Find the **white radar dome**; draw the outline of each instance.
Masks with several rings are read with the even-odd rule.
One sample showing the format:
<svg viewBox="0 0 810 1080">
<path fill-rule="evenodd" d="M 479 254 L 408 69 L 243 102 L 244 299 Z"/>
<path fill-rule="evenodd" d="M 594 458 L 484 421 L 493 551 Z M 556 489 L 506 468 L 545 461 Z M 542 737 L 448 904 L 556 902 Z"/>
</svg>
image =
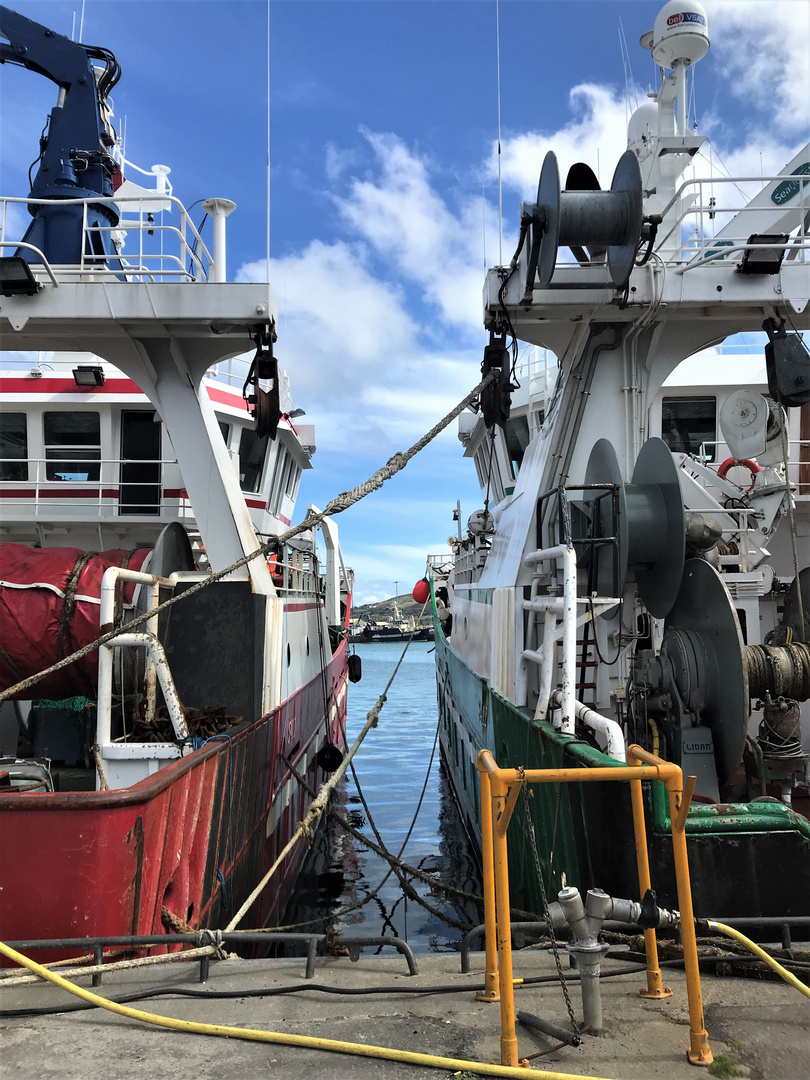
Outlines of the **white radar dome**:
<svg viewBox="0 0 810 1080">
<path fill-rule="evenodd" d="M 628 146 L 633 146 L 638 143 L 649 142 L 659 134 L 672 134 L 672 132 L 659 132 L 659 110 L 657 104 L 653 102 L 644 102 L 633 113 L 628 124 Z"/>
<path fill-rule="evenodd" d="M 690 65 L 703 58 L 708 51 L 710 45 L 706 12 L 702 5 L 695 0 L 670 0 L 661 10 L 655 20 L 651 43 L 653 59 L 660 65 L 667 68 L 672 68 L 679 62 Z"/>
</svg>

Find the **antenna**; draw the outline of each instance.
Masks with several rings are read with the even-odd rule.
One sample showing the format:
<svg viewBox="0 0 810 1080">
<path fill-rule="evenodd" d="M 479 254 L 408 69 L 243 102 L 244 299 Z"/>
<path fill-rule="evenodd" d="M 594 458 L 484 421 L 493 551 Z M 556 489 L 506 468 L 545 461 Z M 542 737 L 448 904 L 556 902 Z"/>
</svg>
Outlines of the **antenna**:
<svg viewBox="0 0 810 1080">
<path fill-rule="evenodd" d="M 270 0 L 267 0 L 267 178 L 265 238 L 266 242 L 265 263 L 266 268 L 265 275 L 267 279 L 267 302 L 268 322 L 270 317 L 270 313 L 273 309 L 270 288 Z M 284 295 L 286 307 L 286 270 L 284 280 Z M 284 316 L 286 322 L 286 310 Z"/>
<path fill-rule="evenodd" d="M 501 142 L 501 95 L 500 72 L 500 42 L 499 19 L 499 0 L 496 0 L 496 55 L 497 77 L 497 117 L 498 131 L 497 142 L 498 176 L 499 224 L 499 266 L 503 266 L 503 220 L 502 197 Z"/>
<path fill-rule="evenodd" d="M 486 271 L 487 267 L 486 240 L 486 179 L 484 154 L 482 150 L 482 222 L 483 244 L 483 266 Z"/>
<path fill-rule="evenodd" d="M 634 102 L 634 108 L 638 109 L 638 100 L 635 88 L 628 46 L 621 17 L 619 20 L 619 27 L 618 32 L 625 79 L 625 90 L 626 112 L 629 113 L 630 103 L 630 96 L 632 90 Z"/>
<path fill-rule="evenodd" d="M 79 37 L 78 39 L 80 43 L 83 39 L 83 32 L 85 13 L 85 0 L 82 0 L 81 14 L 80 18 Z"/>
</svg>

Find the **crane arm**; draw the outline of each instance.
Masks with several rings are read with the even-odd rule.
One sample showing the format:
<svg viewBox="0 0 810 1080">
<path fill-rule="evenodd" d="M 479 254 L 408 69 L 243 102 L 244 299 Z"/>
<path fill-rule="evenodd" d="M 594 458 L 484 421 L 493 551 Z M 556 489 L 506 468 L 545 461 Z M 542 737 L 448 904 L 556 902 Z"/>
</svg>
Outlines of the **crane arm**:
<svg viewBox="0 0 810 1080">
<path fill-rule="evenodd" d="M 114 136 L 107 119 L 106 97 L 120 75 L 119 65 L 109 50 L 77 43 L 21 15 L 0 4 L 0 33 L 8 40 L 0 42 L 0 62 L 17 64 L 48 78 L 60 87 L 58 102 L 51 111 L 46 135 L 42 139 L 39 168 L 30 193 L 30 198 L 79 197 L 95 194 L 109 196 L 113 195 L 112 175 L 116 166 L 108 150 L 114 144 Z M 102 60 L 106 68 L 97 81 L 93 59 Z"/>
</svg>

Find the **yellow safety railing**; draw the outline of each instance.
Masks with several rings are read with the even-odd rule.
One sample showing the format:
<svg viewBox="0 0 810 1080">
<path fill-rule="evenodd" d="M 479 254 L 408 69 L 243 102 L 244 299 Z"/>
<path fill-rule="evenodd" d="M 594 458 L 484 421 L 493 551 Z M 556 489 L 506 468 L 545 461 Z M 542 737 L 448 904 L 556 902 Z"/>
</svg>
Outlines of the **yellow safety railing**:
<svg viewBox="0 0 810 1080">
<path fill-rule="evenodd" d="M 651 887 L 642 788 L 642 781 L 663 781 L 668 795 L 690 1021 L 690 1044 L 686 1056 L 695 1065 L 709 1065 L 713 1060 L 704 1021 L 685 831 L 685 825 L 696 777 L 688 777 L 684 786 L 681 767 L 659 758 L 634 744 L 627 749 L 627 768 L 607 767 L 588 768 L 500 769 L 488 749 L 480 751 L 477 762 L 480 790 L 486 938 L 486 966 L 485 989 L 478 995 L 482 1000 L 501 1001 L 501 1064 L 515 1067 L 519 1063 L 516 1038 L 506 831 L 523 784 L 609 781 L 630 783 L 640 893 L 641 897 Z M 671 991 L 662 985 L 655 930 L 644 931 L 647 963 L 647 985 L 640 996 L 658 998 L 670 996 Z"/>
</svg>

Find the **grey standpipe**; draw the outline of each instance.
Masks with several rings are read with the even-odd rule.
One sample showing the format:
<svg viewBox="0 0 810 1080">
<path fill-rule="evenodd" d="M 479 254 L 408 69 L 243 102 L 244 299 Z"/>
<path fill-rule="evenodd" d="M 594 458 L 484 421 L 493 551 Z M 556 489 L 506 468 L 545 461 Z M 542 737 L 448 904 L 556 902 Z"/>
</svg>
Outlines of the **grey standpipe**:
<svg viewBox="0 0 810 1080">
<path fill-rule="evenodd" d="M 572 940 L 565 948 L 575 960 L 581 979 L 584 1025 L 589 1028 L 591 1034 L 599 1034 L 603 1029 L 600 981 L 600 963 L 610 947 L 598 941 L 598 933 L 605 922 L 611 919 L 640 925 L 664 927 L 678 925 L 680 918 L 678 912 L 669 912 L 655 906 L 652 892 L 642 903 L 614 898 L 598 889 L 589 890 L 584 903 L 577 887 L 568 887 L 558 892 L 558 900 L 566 921 L 572 932 Z"/>
</svg>

